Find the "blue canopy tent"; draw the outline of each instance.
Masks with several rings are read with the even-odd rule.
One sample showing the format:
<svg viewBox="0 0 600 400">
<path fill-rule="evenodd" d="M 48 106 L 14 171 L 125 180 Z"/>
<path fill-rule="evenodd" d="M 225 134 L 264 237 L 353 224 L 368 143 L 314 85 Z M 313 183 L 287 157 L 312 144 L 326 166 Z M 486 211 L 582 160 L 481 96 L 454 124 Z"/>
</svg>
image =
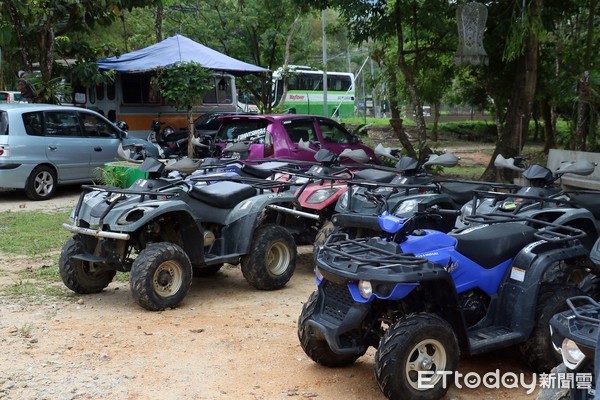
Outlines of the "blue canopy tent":
<svg viewBox="0 0 600 400">
<path fill-rule="evenodd" d="M 118 56 L 102 59 L 97 62 L 100 69 L 104 69 L 130 73 L 147 71 L 162 67 L 184 62 L 196 62 L 208 69 L 225 72 L 235 75 L 255 74 L 271 71 L 264 68 L 235 59 L 196 42 L 184 36 L 177 34 L 151 46 Z"/>
</svg>

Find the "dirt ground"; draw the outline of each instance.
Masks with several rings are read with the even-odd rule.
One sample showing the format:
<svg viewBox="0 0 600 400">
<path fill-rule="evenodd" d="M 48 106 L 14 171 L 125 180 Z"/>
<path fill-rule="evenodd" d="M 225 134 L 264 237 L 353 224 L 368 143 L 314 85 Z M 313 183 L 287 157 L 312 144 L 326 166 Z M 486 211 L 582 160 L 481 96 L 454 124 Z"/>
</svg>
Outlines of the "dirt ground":
<svg viewBox="0 0 600 400">
<path fill-rule="evenodd" d="M 317 365 L 304 354 L 297 339 L 297 319 L 303 304 L 315 287 L 310 246 L 302 246 L 295 275 L 284 289 L 270 292 L 253 290 L 245 281 L 238 267 L 227 265 L 213 278 L 195 278 L 189 294 L 179 308 L 162 312 L 147 312 L 134 302 L 127 283 L 113 282 L 103 293 L 66 299 L 46 298 L 35 302 L 4 297 L 1 290 L 19 280 L 17 274 L 21 269 L 47 267 L 48 259 L 26 259 L 0 254 L 0 399 L 12 400 L 33 399 L 64 400 L 87 399 L 174 399 L 384 399 L 374 378 L 373 349 L 348 368 L 330 369 Z M 476 372 L 482 375 L 488 372 L 524 372 L 529 382 L 531 375 L 512 350 L 473 357 L 462 356 L 459 367 L 461 373 Z M 20 192 L 0 193 L 0 212 L 32 210 L 70 210 L 75 204 L 79 192 L 78 188 L 62 188 L 54 200 L 43 202 L 30 202 Z M 451 387 L 446 399 L 533 399 L 537 390 L 529 396 L 524 388 L 508 389 L 464 388 Z"/>
</svg>

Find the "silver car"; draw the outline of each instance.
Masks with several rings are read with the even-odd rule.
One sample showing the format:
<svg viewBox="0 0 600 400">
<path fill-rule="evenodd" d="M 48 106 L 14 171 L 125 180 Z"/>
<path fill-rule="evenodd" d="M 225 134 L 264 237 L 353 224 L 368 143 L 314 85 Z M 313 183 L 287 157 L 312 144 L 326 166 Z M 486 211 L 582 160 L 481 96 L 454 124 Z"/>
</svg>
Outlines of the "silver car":
<svg viewBox="0 0 600 400">
<path fill-rule="evenodd" d="M 0 104 L 0 188 L 25 189 L 27 196 L 34 200 L 46 200 L 54 195 L 57 185 L 92 182 L 96 175 L 96 168 L 101 167 L 107 162 L 116 161 L 119 144 L 125 146 L 135 143 L 142 145 L 150 156 L 159 156 L 156 148 L 144 139 L 131 138 L 107 119 L 93 111 L 76 107 L 71 107 L 42 104 Z"/>
</svg>

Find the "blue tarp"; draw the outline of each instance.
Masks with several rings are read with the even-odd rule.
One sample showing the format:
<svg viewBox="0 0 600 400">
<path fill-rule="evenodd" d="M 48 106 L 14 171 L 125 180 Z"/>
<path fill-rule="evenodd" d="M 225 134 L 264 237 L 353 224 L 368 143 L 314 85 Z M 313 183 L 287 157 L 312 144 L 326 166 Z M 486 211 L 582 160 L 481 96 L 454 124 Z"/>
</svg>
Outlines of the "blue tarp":
<svg viewBox="0 0 600 400">
<path fill-rule="evenodd" d="M 270 70 L 240 61 L 198 43 L 184 36 L 178 34 L 145 48 L 124 54 L 118 57 L 110 57 L 97 61 L 99 68 L 113 70 L 121 72 L 142 72 L 183 62 L 196 62 L 211 70 L 228 72 L 234 75 L 240 75 L 254 73 L 268 72 Z"/>
</svg>

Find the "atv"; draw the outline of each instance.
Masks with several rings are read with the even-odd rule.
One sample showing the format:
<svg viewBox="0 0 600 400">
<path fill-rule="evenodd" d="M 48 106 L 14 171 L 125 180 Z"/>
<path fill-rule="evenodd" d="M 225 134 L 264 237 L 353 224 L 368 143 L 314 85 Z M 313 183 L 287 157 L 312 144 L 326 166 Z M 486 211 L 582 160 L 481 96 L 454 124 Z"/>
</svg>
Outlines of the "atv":
<svg viewBox="0 0 600 400">
<path fill-rule="evenodd" d="M 525 361 L 537 371 L 548 371 L 559 362 L 551 345 L 548 329 L 549 318 L 566 307 L 565 300 L 582 292 L 565 281 L 564 276 L 573 270 L 587 271 L 589 267 L 588 251 L 579 241 L 586 234 L 581 230 L 524 217 L 488 215 L 471 217 L 478 220 L 479 225 L 447 234 L 435 230 L 420 229 L 420 223 L 430 218 L 440 218 L 443 213 L 457 214 L 456 210 L 443 210 L 433 207 L 419 210 L 410 218 L 399 218 L 385 212 L 379 217 L 357 216 L 364 225 L 369 217 L 385 234 L 380 237 L 353 239 L 341 230 L 331 236 L 317 254 L 315 273 L 318 287 L 304 305 L 298 321 L 298 336 L 302 348 L 313 361 L 328 367 L 339 367 L 351 364 L 364 354 L 370 346 L 376 348 L 375 373 L 379 387 L 388 399 L 440 399 L 451 385 L 452 373 L 456 370 L 460 353 L 476 354 L 517 345 Z"/>
<path fill-rule="evenodd" d="M 154 311 L 177 306 L 188 293 L 193 276 L 207 276 L 217 273 L 224 263 L 241 264 L 241 270 L 248 283 L 257 289 L 270 290 L 282 288 L 294 274 L 297 252 L 291 233 L 277 224 L 280 215 L 276 207 L 297 205 L 296 197 L 285 191 L 285 183 L 244 176 L 209 175 L 183 178 L 157 177 L 163 175 L 164 164 L 148 158 L 140 169 L 151 172 L 152 178 L 140 179 L 128 189 L 94 185 L 86 185 L 70 218 L 72 223 L 62 225 L 74 234 L 63 247 L 59 261 L 59 271 L 64 284 L 78 294 L 98 293 L 108 286 L 117 271 L 129 272 L 132 295 L 143 308 Z"/>
<path fill-rule="evenodd" d="M 562 363 L 552 371 L 558 376 L 565 376 L 574 375 L 574 379 L 564 383 L 571 383 L 563 386 L 559 382 L 543 387 L 538 396 L 538 400 L 553 399 L 591 400 L 597 397 L 596 388 L 600 372 L 595 366 L 600 362 L 600 347 L 598 343 L 600 328 L 600 303 L 597 302 L 598 298 L 594 298 L 587 296 L 578 296 L 567 300 L 568 310 L 555 315 L 550 319 L 550 328 L 552 343 L 555 349 L 562 357 Z M 600 265 L 600 239 L 594 245 L 590 253 L 590 259 L 595 265 Z"/>
</svg>

